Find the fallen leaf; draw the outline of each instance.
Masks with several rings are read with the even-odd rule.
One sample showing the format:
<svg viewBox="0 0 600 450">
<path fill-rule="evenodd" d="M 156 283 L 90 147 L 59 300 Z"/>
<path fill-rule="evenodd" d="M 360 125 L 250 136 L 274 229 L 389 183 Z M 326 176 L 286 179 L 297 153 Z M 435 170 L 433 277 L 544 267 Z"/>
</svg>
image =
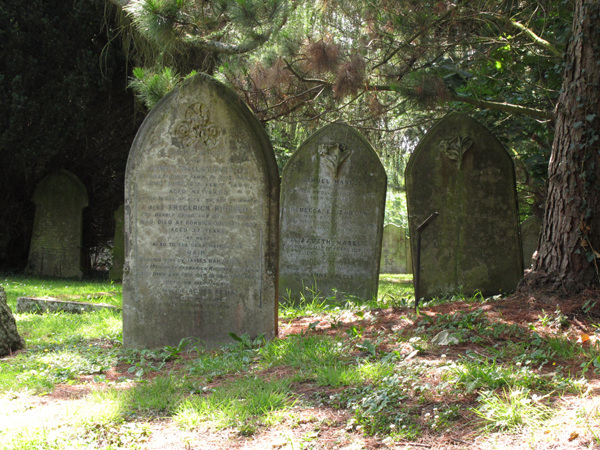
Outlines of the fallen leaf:
<svg viewBox="0 0 600 450">
<path fill-rule="evenodd" d="M 571 433 L 569 439 L 568 438 L 569 442 L 570 442 L 578 438 L 579 436 L 579 434 L 575 431 Z"/>
<path fill-rule="evenodd" d="M 590 336 L 584 333 L 582 333 L 577 340 L 577 343 L 584 344 L 582 343 L 586 343 L 585 342 L 590 340 Z"/>
</svg>

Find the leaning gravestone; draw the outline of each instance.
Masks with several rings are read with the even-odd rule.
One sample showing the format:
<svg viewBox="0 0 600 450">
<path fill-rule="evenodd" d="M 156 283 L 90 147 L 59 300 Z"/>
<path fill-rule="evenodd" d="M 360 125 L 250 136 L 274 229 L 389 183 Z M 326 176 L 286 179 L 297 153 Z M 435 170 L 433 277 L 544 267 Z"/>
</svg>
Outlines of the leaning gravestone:
<svg viewBox="0 0 600 450">
<path fill-rule="evenodd" d="M 7 303 L 7 296 L 2 286 L 0 286 L 0 357 L 8 355 L 15 351 L 25 347 L 25 342 L 19 334 L 17 328 L 16 323 L 11 310 Z"/>
<path fill-rule="evenodd" d="M 281 216 L 280 301 L 298 302 L 302 296 L 310 298 L 317 293 L 324 296 L 333 296 L 337 292 L 371 299 L 377 295 L 379 265 L 386 191 L 386 175 L 380 160 L 371 146 L 356 130 L 346 125 L 333 124 L 325 127 L 308 138 L 293 155 L 285 167 L 282 177 Z"/>
<path fill-rule="evenodd" d="M 164 98 L 148 115 L 136 136 L 127 162 L 125 194 L 125 263 L 123 285 L 124 346 L 153 348 L 178 345 L 183 338 L 196 338 L 209 347 L 232 341 L 229 334 L 274 337 L 277 333 L 278 206 L 279 182 L 275 156 L 264 129 L 246 105 L 228 88 L 204 74 L 191 78 Z"/>
<path fill-rule="evenodd" d="M 37 187 L 34 193 L 33 200 L 36 206 L 36 210 L 27 268 L 28 273 L 36 275 L 68 278 L 73 277 L 78 278 L 82 277 L 82 236 L 83 208 L 88 205 L 88 197 L 84 184 L 73 174 L 64 169 L 43 179 Z"/>
<path fill-rule="evenodd" d="M 405 228 L 392 224 L 386 224 L 383 229 L 382 252 L 380 273 L 391 274 L 403 274 L 412 272 L 412 264 L 409 239 Z"/>
<path fill-rule="evenodd" d="M 421 141 L 411 156 L 406 169 L 406 184 L 412 252 L 415 260 L 417 227 L 435 211 L 440 215 L 422 232 L 420 279 L 420 296 L 426 299 L 459 291 L 467 295 L 479 290 L 485 296 L 513 290 L 523 275 L 522 256 L 518 222 L 514 167 L 512 159 L 504 147 L 481 125 L 469 117 L 452 113 L 436 124 Z"/>
<path fill-rule="evenodd" d="M 538 243 L 542 225 L 541 219 L 536 216 L 530 216 L 521 223 L 520 228 L 521 238 L 523 249 L 523 266 L 528 269 L 532 264 L 532 259 L 533 255 L 538 248 Z"/>
<path fill-rule="evenodd" d="M 112 281 L 121 281 L 123 276 L 124 256 L 124 206 L 122 203 L 114 213 L 114 219 L 115 229 L 112 254 L 112 265 L 109 271 L 109 279 Z"/>
</svg>

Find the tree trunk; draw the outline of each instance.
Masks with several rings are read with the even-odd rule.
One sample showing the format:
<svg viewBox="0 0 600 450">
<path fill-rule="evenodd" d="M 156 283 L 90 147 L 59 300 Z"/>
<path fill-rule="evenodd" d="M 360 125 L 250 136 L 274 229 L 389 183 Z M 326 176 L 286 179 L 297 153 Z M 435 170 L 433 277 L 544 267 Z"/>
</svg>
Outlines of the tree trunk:
<svg viewBox="0 0 600 450">
<path fill-rule="evenodd" d="M 24 347 L 25 343 L 18 333 L 15 320 L 10 309 L 7 304 L 7 298 L 3 288 L 0 285 L 0 357 L 4 356 Z"/>
<path fill-rule="evenodd" d="M 562 89 L 557 108 L 555 137 L 548 172 L 548 187 L 544 223 L 537 257 L 534 261 L 532 273 L 525 278 L 526 283 L 541 282 L 542 287 L 563 287 L 570 293 L 586 288 L 599 286 L 600 228 L 600 62 L 600 4 L 595 0 L 576 0 L 572 34 L 566 53 L 566 63 Z"/>
</svg>

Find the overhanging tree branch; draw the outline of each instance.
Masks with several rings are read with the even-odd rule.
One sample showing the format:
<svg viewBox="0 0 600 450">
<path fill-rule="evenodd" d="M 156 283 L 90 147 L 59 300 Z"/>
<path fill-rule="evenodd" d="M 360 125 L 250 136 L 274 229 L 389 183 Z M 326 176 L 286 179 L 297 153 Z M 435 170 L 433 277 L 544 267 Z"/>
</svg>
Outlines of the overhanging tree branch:
<svg viewBox="0 0 600 450">
<path fill-rule="evenodd" d="M 550 112 L 534 108 L 502 102 L 497 102 L 485 100 L 477 99 L 457 94 L 452 92 L 448 92 L 449 100 L 458 102 L 467 103 L 483 109 L 489 109 L 503 111 L 509 113 L 513 113 L 525 115 L 546 120 L 554 120 L 554 115 Z"/>
<path fill-rule="evenodd" d="M 500 21 L 522 32 L 537 46 L 550 52 L 554 56 L 561 59 L 564 53 L 553 44 L 537 35 L 532 29 L 520 22 L 502 15 L 494 14 L 488 14 L 484 13 L 483 16 L 495 21 Z"/>
<path fill-rule="evenodd" d="M 531 29 L 519 22 L 512 20 L 508 20 L 508 23 L 515 28 L 519 30 L 524 32 L 536 45 L 552 53 L 554 56 L 562 58 L 564 53 L 548 41 L 543 39 L 534 33 Z"/>
</svg>

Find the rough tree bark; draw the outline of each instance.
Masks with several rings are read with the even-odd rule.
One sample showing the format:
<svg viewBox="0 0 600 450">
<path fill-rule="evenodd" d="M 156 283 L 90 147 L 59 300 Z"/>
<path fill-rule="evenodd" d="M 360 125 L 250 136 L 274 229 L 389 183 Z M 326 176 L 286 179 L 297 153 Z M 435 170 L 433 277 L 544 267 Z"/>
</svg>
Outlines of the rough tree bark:
<svg viewBox="0 0 600 450">
<path fill-rule="evenodd" d="M 10 309 L 7 304 L 7 298 L 4 289 L 0 285 L 0 357 L 4 356 L 24 347 L 25 345 L 24 341 L 18 333 L 15 320 Z"/>
<path fill-rule="evenodd" d="M 600 3 L 596 0 L 576 0 L 572 34 L 566 53 L 566 63 L 561 94 L 557 105 L 555 137 L 548 172 L 548 186 L 544 223 L 537 257 L 534 261 L 532 272 L 524 280 L 529 286 L 562 288 L 570 294 L 586 288 L 599 286 L 600 244 L 600 33 Z"/>
</svg>

